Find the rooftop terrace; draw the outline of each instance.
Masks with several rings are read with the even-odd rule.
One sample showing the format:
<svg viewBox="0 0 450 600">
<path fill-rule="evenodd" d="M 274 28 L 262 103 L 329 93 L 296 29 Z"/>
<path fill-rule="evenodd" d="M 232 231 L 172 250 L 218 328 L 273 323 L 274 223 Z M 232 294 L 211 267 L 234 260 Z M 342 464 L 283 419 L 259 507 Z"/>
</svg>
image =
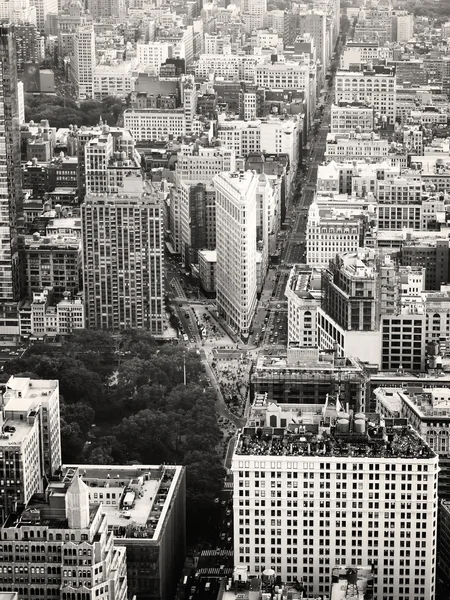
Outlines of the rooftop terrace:
<svg viewBox="0 0 450 600">
<path fill-rule="evenodd" d="M 435 454 L 413 429 L 408 427 L 406 419 L 383 419 L 377 414 L 356 415 L 354 420 L 347 414 L 337 410 L 332 406 L 328 408 L 324 406 L 322 414 L 307 412 L 295 418 L 286 411 L 280 423 L 286 422 L 285 427 L 273 427 L 269 426 L 259 427 L 245 427 L 240 435 L 235 452 L 236 455 L 259 456 L 326 456 L 344 457 L 424 459 L 433 458 Z"/>
</svg>

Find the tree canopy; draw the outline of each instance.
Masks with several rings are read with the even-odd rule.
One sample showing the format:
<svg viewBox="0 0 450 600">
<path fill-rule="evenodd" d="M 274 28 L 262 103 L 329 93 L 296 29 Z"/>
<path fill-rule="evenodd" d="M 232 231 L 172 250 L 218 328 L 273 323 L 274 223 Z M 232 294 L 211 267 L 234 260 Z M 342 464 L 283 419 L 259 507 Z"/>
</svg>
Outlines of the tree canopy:
<svg viewBox="0 0 450 600">
<path fill-rule="evenodd" d="M 88 100 L 79 104 L 70 98 L 64 98 L 59 96 L 37 95 L 26 94 L 25 99 L 25 117 L 27 122 L 31 121 L 38 122 L 42 120 L 48 120 L 50 125 L 54 127 L 66 127 L 70 124 L 80 126 L 84 125 L 91 126 L 98 124 L 100 119 L 112 126 L 116 125 L 123 112 L 126 107 L 123 103 L 121 99 L 113 97 L 107 97 L 100 101 Z"/>
<path fill-rule="evenodd" d="M 208 513 L 212 515 L 216 509 L 214 499 L 220 490 L 224 475 L 221 450 L 222 434 L 217 423 L 215 408 L 216 393 L 208 386 L 202 363 L 198 354 L 183 347 L 157 343 L 148 332 L 129 330 L 117 336 L 102 331 L 80 330 L 73 333 L 62 346 L 40 343 L 30 346 L 25 355 L 8 363 L 5 376 L 23 374 L 33 377 L 59 380 L 61 404 L 61 425 L 63 461 L 67 463 L 88 462 L 99 464 L 128 463 L 157 464 L 163 463 L 182 464 L 187 467 L 187 506 L 191 531 L 194 536 L 202 535 L 208 525 Z M 183 385 L 185 371 L 187 385 Z"/>
</svg>

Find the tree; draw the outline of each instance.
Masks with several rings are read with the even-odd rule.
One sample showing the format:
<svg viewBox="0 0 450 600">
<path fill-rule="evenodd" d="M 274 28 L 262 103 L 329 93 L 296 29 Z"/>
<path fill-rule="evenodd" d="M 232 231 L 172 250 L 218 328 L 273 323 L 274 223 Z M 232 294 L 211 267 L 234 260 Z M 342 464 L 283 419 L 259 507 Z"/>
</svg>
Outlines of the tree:
<svg viewBox="0 0 450 600">
<path fill-rule="evenodd" d="M 62 402 L 60 407 L 61 417 L 68 424 L 74 423 L 78 425 L 82 433 L 86 436 L 95 420 L 95 412 L 91 406 L 82 402 L 77 402 L 73 404 L 67 404 L 66 402 Z"/>
<path fill-rule="evenodd" d="M 62 457 L 63 462 L 69 463 L 78 462 L 80 458 L 84 445 L 84 437 L 78 424 L 74 423 L 67 423 L 63 418 L 61 420 Z"/>
</svg>

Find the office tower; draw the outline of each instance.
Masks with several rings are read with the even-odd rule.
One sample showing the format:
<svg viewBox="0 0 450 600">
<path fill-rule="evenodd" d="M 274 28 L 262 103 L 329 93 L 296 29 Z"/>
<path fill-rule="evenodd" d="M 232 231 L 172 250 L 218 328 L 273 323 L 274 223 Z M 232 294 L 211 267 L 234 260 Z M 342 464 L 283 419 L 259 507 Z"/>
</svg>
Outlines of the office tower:
<svg viewBox="0 0 450 600">
<path fill-rule="evenodd" d="M 6 384 L 6 389 L 3 396 L 4 408 L 1 419 L 0 454 L 0 463 L 3 475 L 0 487 L 0 512 L 3 520 L 18 507 L 26 505 L 35 493 L 43 493 L 43 477 L 52 477 L 61 465 L 59 400 L 58 382 L 49 380 L 35 380 L 11 377 Z"/>
<path fill-rule="evenodd" d="M 164 298 L 163 272 L 164 252 L 162 201 L 160 190 L 151 184 L 142 181 L 141 177 L 134 174 L 126 177 L 118 194 L 87 194 L 81 207 L 83 250 L 83 277 L 87 327 L 116 330 L 124 328 L 145 328 L 158 335 L 163 331 Z"/>
<path fill-rule="evenodd" d="M 93 91 L 94 69 L 96 62 L 95 37 L 95 32 L 92 25 L 80 26 L 74 37 L 74 46 L 73 55 L 71 63 L 71 79 L 76 91 L 76 95 L 79 100 L 85 100 L 93 97 Z"/>
<path fill-rule="evenodd" d="M 46 26 L 48 16 L 52 14 L 57 16 L 58 12 L 58 0 L 30 0 L 31 4 L 36 8 L 36 23 L 38 30 L 42 33 L 44 33 Z"/>
<path fill-rule="evenodd" d="M 181 147 L 176 167 L 177 189 L 174 195 L 175 202 L 171 206 L 171 210 L 179 209 L 179 223 L 174 223 L 173 233 L 180 232 L 181 251 L 183 259 L 186 265 L 197 262 L 197 251 L 201 249 L 212 250 L 216 248 L 216 224 L 215 191 L 210 182 L 215 175 L 223 171 L 235 171 L 235 156 L 234 151 L 223 148 L 187 145 Z"/>
<path fill-rule="evenodd" d="M 0 28 L 0 89 L 1 93 L 0 112 L 0 153 L 3 158 L 0 168 L 1 181 L 0 192 L 0 227 L 1 231 L 0 250 L 0 302 L 17 300 L 20 294 L 20 274 L 17 241 L 17 217 L 21 208 L 22 196 L 20 160 L 19 105 L 18 97 L 15 37 L 14 27 L 3 23 Z"/>
<path fill-rule="evenodd" d="M 222 173 L 212 178 L 216 193 L 216 239 L 217 261 L 216 272 L 217 306 L 218 311 L 239 335 L 248 336 L 256 306 L 257 296 L 256 257 L 256 191 L 258 184 L 257 173 L 249 171 L 241 173 Z"/>
<path fill-rule="evenodd" d="M 61 481 L 50 481 L 45 494 L 35 494 L 25 507 L 9 515 L 1 528 L 3 551 L 0 558 L 2 589 L 18 592 L 20 599 L 31 598 L 73 600 L 77 598 L 88 600 L 127 600 L 126 552 L 124 548 L 115 546 L 113 534 L 109 532 L 107 518 L 100 505 L 90 505 L 88 487 L 82 482 L 77 473 L 73 473 L 73 478 L 66 477 Z"/>
<path fill-rule="evenodd" d="M 412 428 L 406 427 L 404 419 L 382 420 L 378 414 L 351 414 L 342 411 L 340 402 L 329 398 L 321 411 L 309 407 L 276 405 L 257 397 L 247 424 L 239 436 L 231 467 L 233 475 L 234 541 L 235 568 L 245 568 L 249 576 L 259 576 L 268 566 L 285 582 L 302 581 L 308 593 L 324 596 L 330 592 L 328 574 L 332 568 L 340 566 L 360 567 L 374 565 L 374 597 L 386 600 L 433 600 L 435 596 L 436 574 L 437 498 L 438 457 Z"/>
<path fill-rule="evenodd" d="M 171 465 L 69 465 L 63 467 L 63 480 L 73 478 L 78 471 L 83 484 L 87 487 L 90 505 L 101 506 L 107 517 L 109 530 L 114 533 L 115 545 L 126 549 L 128 587 L 130 598 L 134 595 L 140 600 L 173 600 L 185 558 L 186 542 L 186 517 L 185 513 L 186 493 L 186 471 L 184 467 Z"/>
</svg>

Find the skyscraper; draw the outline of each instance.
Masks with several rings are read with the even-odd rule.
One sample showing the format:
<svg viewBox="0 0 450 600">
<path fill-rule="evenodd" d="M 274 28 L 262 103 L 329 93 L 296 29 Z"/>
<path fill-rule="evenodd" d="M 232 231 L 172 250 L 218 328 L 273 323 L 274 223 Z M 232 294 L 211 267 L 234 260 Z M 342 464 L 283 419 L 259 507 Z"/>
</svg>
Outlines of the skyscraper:
<svg viewBox="0 0 450 600">
<path fill-rule="evenodd" d="M 257 173 L 250 171 L 239 173 L 224 172 L 215 176 L 213 181 L 216 192 L 216 244 L 217 256 L 216 279 L 218 311 L 232 328 L 241 335 L 248 336 L 257 302 L 256 252 L 256 217 L 257 209 L 256 192 L 259 179 Z"/>
<path fill-rule="evenodd" d="M 17 241 L 17 215 L 20 210 L 22 199 L 20 153 L 19 110 L 17 78 L 15 34 L 14 27 L 3 23 L 0 28 L 0 154 L 2 158 L 0 164 L 0 302 L 17 300 L 20 293 L 19 259 Z"/>
<path fill-rule="evenodd" d="M 142 181 L 141 177 L 131 173 L 124 180 L 119 194 L 87 194 L 81 207 L 83 250 L 83 274 L 87 327 L 117 330 L 124 328 L 145 328 L 157 335 L 162 333 L 163 323 L 163 299 L 164 295 L 163 274 L 164 248 L 162 206 L 160 192 L 156 187 Z"/>
<path fill-rule="evenodd" d="M 93 89 L 94 69 L 96 60 L 95 57 L 95 33 L 92 25 L 80 26 L 74 37 L 74 44 L 73 59 L 71 63 L 71 78 L 76 90 L 77 98 L 81 100 L 88 99 L 93 97 Z"/>
<path fill-rule="evenodd" d="M 239 436 L 231 467 L 234 480 L 234 559 L 236 568 L 245 567 L 249 576 L 259 576 L 269 567 L 286 582 L 302 581 L 307 593 L 329 597 L 329 576 L 332 567 L 374 565 L 375 598 L 386 600 L 433 600 L 435 596 L 436 574 L 437 504 L 438 456 L 402 419 L 383 419 L 377 414 L 350 414 L 342 412 L 338 401 L 329 398 L 321 411 L 298 405 L 276 405 L 258 397 L 250 414 L 248 424 Z"/>
</svg>

